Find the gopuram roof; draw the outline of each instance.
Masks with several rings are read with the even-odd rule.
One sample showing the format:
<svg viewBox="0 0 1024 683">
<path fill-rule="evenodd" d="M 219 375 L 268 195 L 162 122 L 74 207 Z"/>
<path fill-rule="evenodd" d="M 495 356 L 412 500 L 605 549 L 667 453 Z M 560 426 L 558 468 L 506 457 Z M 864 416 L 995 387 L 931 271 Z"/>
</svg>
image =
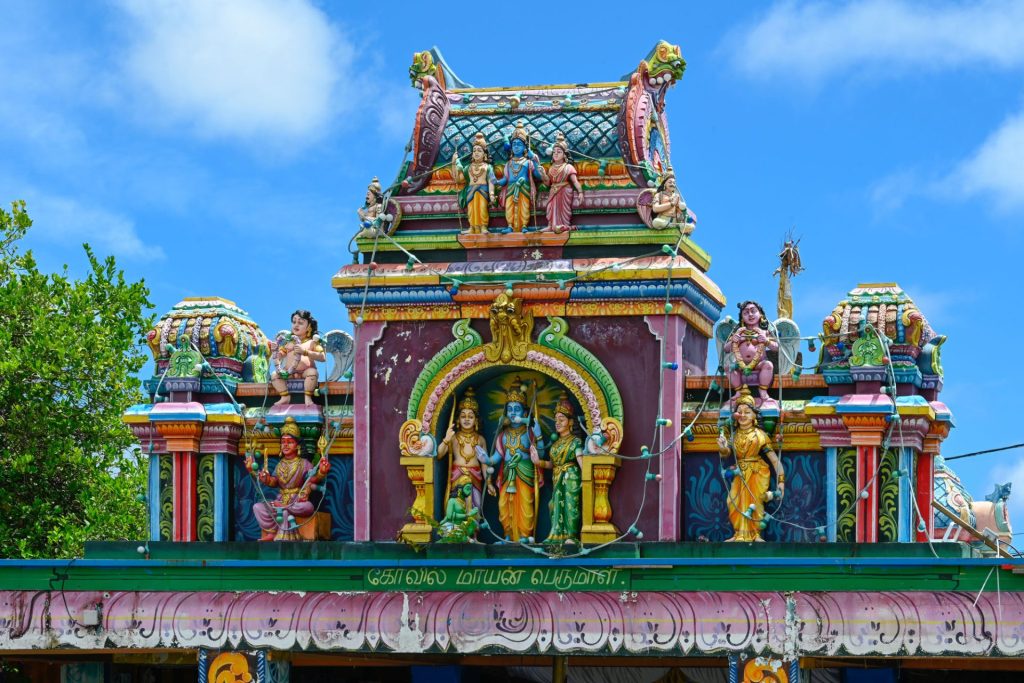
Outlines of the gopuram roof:
<svg viewBox="0 0 1024 683">
<path fill-rule="evenodd" d="M 954 417 L 942 399 L 944 341 L 909 295 L 893 282 L 863 283 L 847 291 L 808 336 L 794 324 L 792 279 L 802 270 L 798 239 L 787 239 L 779 255 L 777 315 L 738 292 L 737 320 L 728 315 L 696 222 L 673 169 L 665 95 L 686 69 L 679 48 L 662 41 L 620 81 L 587 84 L 474 88 L 458 78 L 437 49 L 416 53 L 409 79 L 422 93 L 407 154 L 392 182 L 371 181 L 353 223 L 352 257 L 331 279 L 355 331 L 320 330 L 312 313 L 299 308 L 273 340 L 236 304 L 214 296 L 184 299 L 156 322 L 145 339 L 155 359 L 145 401 L 123 415 L 148 460 L 149 538 L 89 544 L 83 560 L 0 560 L 0 657 L 15 652 L 37 663 L 63 657 L 62 680 L 127 680 L 117 668 L 126 653 L 158 668 L 171 655 L 197 664 L 199 681 L 253 681 L 326 680 L 306 667 L 423 666 L 482 667 L 553 665 L 552 680 L 565 683 L 567 666 L 587 660 L 610 682 L 639 667 L 678 667 L 689 680 L 801 682 L 810 668 L 888 671 L 900 668 L 1024 670 L 1024 560 L 1010 553 L 1009 483 L 982 500 L 973 498 L 940 453 Z"/>
</svg>

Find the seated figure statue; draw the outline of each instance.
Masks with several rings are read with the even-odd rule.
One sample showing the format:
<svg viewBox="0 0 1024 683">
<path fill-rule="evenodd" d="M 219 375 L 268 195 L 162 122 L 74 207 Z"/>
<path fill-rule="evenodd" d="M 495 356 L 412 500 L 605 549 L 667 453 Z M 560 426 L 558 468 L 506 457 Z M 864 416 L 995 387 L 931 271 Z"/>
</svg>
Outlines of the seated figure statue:
<svg viewBox="0 0 1024 683">
<path fill-rule="evenodd" d="M 301 378 L 303 382 L 304 401 L 307 406 L 313 405 L 312 395 L 319 378 L 316 362 L 326 361 L 326 354 L 320 342 L 317 321 L 308 310 L 295 310 L 291 317 L 292 329 L 278 340 L 279 345 L 275 356 L 277 367 L 271 376 L 271 384 L 280 397 L 275 406 L 289 405 L 290 399 L 287 381 L 290 377 Z"/>
<path fill-rule="evenodd" d="M 312 517 L 316 511 L 309 499 L 310 492 L 328 475 L 330 467 L 329 459 L 324 455 L 316 468 L 299 454 L 300 432 L 294 418 L 288 417 L 282 427 L 280 444 L 281 456 L 272 474 L 265 468 L 255 473 L 259 483 L 265 486 L 279 489 L 280 493 L 273 501 L 259 501 L 252 506 L 261 530 L 261 541 L 299 540 L 299 533 L 295 521 L 295 517 Z M 253 471 L 254 461 L 248 454 L 245 461 L 248 470 Z"/>
<path fill-rule="evenodd" d="M 739 304 L 740 322 L 727 342 L 727 349 L 734 354 L 734 362 L 729 374 L 730 383 L 734 392 L 738 392 L 742 386 L 756 384 L 759 392 L 757 407 L 764 407 L 775 402 L 768 396 L 768 389 L 771 385 L 775 368 L 766 355 L 766 351 L 774 351 L 778 349 L 778 342 L 768 336 L 768 321 L 762 308 L 756 301 L 746 301 Z"/>
<path fill-rule="evenodd" d="M 655 216 L 652 220 L 653 227 L 660 230 L 671 227 L 680 227 L 683 233 L 687 235 L 693 232 L 694 226 L 688 219 L 687 205 L 678 191 L 674 173 L 670 170 L 665 175 L 658 186 L 658 190 L 653 199 L 651 208 Z"/>
<path fill-rule="evenodd" d="M 474 490 L 474 481 L 468 476 L 463 476 L 459 481 L 457 487 L 453 489 L 453 494 L 448 500 L 446 506 L 446 512 L 438 531 L 441 539 L 450 541 L 473 541 L 478 525 L 477 520 L 479 509 L 472 501 Z"/>
</svg>

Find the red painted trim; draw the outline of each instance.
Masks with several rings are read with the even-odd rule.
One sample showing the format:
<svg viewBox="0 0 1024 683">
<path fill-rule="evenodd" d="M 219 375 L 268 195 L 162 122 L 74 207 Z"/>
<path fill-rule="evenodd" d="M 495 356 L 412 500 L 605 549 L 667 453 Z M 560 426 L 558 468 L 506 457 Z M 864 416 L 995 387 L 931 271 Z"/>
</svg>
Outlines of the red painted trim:
<svg viewBox="0 0 1024 683">
<path fill-rule="evenodd" d="M 857 467 L 856 542 L 878 542 L 878 485 L 877 478 L 873 481 L 878 465 L 878 448 L 871 446 L 857 446 Z M 868 490 L 868 499 L 859 497 L 864 490 Z"/>
<path fill-rule="evenodd" d="M 173 457 L 173 498 L 174 502 L 173 517 L 173 541 L 189 542 L 197 540 L 197 527 L 196 523 L 197 509 L 197 471 L 198 455 L 194 453 L 182 452 L 174 452 Z"/>
<path fill-rule="evenodd" d="M 917 531 L 920 520 L 915 512 L 912 518 L 917 542 L 926 542 L 933 536 L 934 528 L 934 520 L 932 512 L 934 466 L 933 461 L 934 455 L 930 453 L 918 453 L 917 461 L 916 492 L 917 507 L 926 524 L 926 532 Z"/>
</svg>

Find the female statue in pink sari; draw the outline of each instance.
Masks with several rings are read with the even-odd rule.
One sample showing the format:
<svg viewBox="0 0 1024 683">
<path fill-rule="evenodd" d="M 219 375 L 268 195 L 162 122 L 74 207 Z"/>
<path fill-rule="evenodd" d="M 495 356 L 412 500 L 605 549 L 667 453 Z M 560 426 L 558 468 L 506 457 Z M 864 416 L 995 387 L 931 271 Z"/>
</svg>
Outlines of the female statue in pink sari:
<svg viewBox="0 0 1024 683">
<path fill-rule="evenodd" d="M 577 170 L 572 163 L 569 146 L 563 134 L 558 132 L 551 151 L 552 161 L 547 173 L 549 189 L 548 202 L 546 212 L 548 225 L 542 230 L 557 233 L 574 229 L 572 222 L 572 208 L 580 204 L 583 194 L 582 187 L 577 177 Z"/>
</svg>

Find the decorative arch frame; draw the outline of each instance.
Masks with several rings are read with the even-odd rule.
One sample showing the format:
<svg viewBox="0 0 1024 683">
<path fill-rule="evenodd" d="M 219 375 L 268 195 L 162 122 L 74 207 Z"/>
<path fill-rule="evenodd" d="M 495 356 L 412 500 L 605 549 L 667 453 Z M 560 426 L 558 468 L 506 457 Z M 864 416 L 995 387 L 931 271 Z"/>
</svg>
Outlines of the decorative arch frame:
<svg viewBox="0 0 1024 683">
<path fill-rule="evenodd" d="M 411 391 L 406 420 L 400 431 L 400 448 L 403 456 L 422 455 L 433 446 L 433 436 L 428 443 L 421 437 L 436 434 L 441 410 L 452 395 L 469 377 L 496 368 L 518 368 L 535 371 L 550 377 L 565 386 L 582 407 L 589 433 L 599 429 L 605 436 L 604 447 L 608 453 L 616 453 L 622 441 L 623 402 L 612 376 L 596 356 L 568 336 L 568 323 L 560 317 L 549 317 L 549 326 L 541 332 L 537 342 L 529 341 L 524 355 L 506 362 L 488 360 L 482 337 L 471 327 L 469 319 L 461 319 L 453 325 L 454 340 L 443 348 L 424 366 Z"/>
</svg>

